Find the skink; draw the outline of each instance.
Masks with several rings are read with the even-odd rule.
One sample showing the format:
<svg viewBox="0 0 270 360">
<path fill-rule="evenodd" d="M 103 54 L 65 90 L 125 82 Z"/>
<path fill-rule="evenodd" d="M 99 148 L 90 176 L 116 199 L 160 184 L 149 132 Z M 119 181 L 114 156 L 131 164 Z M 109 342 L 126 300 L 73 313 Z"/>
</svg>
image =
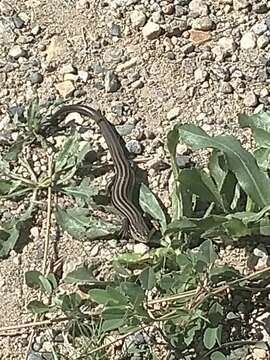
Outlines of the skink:
<svg viewBox="0 0 270 360">
<path fill-rule="evenodd" d="M 115 175 L 112 186 L 112 204 L 122 215 L 124 219 L 121 234 L 122 237 L 127 236 L 129 231 L 131 235 L 136 241 L 145 242 L 149 241 L 149 229 L 145 222 L 139 207 L 134 201 L 134 195 L 137 183 L 134 169 L 128 157 L 128 150 L 126 149 L 124 141 L 118 133 L 113 125 L 103 116 L 101 112 L 94 109 L 88 106 L 80 104 L 70 105 L 64 106 L 55 113 L 50 120 L 51 125 L 61 116 L 72 112 L 76 112 L 82 115 L 92 118 L 98 125 L 107 144 L 115 169 Z"/>
</svg>

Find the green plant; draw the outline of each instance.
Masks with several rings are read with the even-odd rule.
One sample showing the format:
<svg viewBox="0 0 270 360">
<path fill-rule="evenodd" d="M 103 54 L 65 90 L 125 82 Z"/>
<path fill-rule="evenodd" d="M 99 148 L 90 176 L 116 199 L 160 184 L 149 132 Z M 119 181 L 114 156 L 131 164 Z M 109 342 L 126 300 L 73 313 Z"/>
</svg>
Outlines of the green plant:
<svg viewBox="0 0 270 360">
<path fill-rule="evenodd" d="M 142 255 L 130 252 L 118 255 L 112 261 L 112 269 L 105 280 L 99 280 L 90 267 L 83 265 L 70 273 L 62 280 L 51 273 L 47 276 L 38 271 L 26 272 L 25 277 L 27 286 L 40 290 L 42 296 L 28 304 L 28 309 L 35 314 L 62 316 L 67 322 L 64 331 L 71 335 L 77 347 L 76 338 L 87 339 L 81 348 L 83 359 L 105 359 L 119 339 L 124 342 L 127 337 L 139 331 L 152 334 L 149 338 L 150 347 L 143 349 L 145 358 L 150 359 L 164 358 L 160 349 L 156 349 L 156 338 L 158 338 L 167 357 L 190 359 L 192 354 L 199 360 L 209 358 L 213 360 L 229 359 L 230 348 L 241 345 L 231 335 L 234 319 L 229 317 L 230 312 L 239 313 L 232 300 L 241 297 L 249 307 L 255 306 L 262 288 L 260 284 L 267 275 L 267 269 L 244 277 L 234 268 L 217 264 L 218 246 L 229 244 L 237 245 L 239 240 L 249 241 L 255 236 L 269 236 L 270 182 L 268 174 L 270 113 L 240 117 L 240 126 L 251 128 L 258 147 L 253 153 L 244 149 L 238 140 L 231 136 L 208 136 L 201 128 L 187 124 L 178 124 L 168 133 L 167 144 L 170 155 L 173 176 L 172 207 L 167 215 L 152 192 L 145 186 L 141 186 L 140 199 L 141 208 L 159 223 L 161 230 L 161 246 Z M 99 208 L 98 197 L 100 190 L 93 185 L 91 168 L 87 163 L 87 176 L 81 178 L 80 173 L 85 174 L 85 160 L 91 146 L 82 142 L 76 133 L 72 133 L 64 143 L 61 149 L 53 149 L 49 173 L 36 176 L 27 160 L 18 156 L 29 143 L 29 138 L 24 141 L 20 152 L 15 153 L 9 150 L 6 154 L 13 154 L 13 160 L 2 158 L 0 189 L 2 201 L 10 198 L 19 201 L 24 195 L 24 200 L 29 197 L 29 208 L 19 220 L 3 223 L 0 234 L 1 256 L 6 256 L 15 245 L 27 220 L 33 221 L 34 210 L 38 212 L 38 206 L 49 190 L 75 201 L 74 206 L 66 209 L 55 203 L 53 207 L 57 224 L 74 237 L 83 240 L 105 238 L 118 230 L 120 226 L 94 216 L 95 210 Z M 181 140 L 194 150 L 213 149 L 207 168 L 178 169 L 176 158 L 176 147 Z M 32 138 L 36 138 L 36 130 L 42 122 L 36 109 L 28 126 Z M 81 291 L 59 292 L 60 281 L 77 286 Z M 29 178 L 21 177 L 11 161 L 18 161 L 28 172 Z M 47 142 L 38 135 L 41 146 L 47 146 Z M 240 335 L 244 336 L 244 328 L 249 325 L 243 322 Z M 128 353 L 121 354 L 129 357 L 130 353 L 143 350 L 134 349 Z"/>
</svg>

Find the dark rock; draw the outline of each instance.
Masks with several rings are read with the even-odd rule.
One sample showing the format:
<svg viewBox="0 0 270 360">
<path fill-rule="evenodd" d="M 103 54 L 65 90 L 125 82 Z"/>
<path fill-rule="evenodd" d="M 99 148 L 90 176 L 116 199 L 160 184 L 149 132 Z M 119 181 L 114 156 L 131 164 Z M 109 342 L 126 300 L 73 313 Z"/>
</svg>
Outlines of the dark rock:
<svg viewBox="0 0 270 360">
<path fill-rule="evenodd" d="M 106 92 L 110 93 L 115 92 L 119 89 L 121 85 L 119 80 L 118 79 L 117 75 L 111 70 L 110 70 L 106 72 L 104 82 L 104 87 Z"/>
<path fill-rule="evenodd" d="M 190 166 L 191 164 L 191 160 L 190 156 L 184 155 L 177 155 L 176 158 L 176 162 L 178 167 L 181 168 L 185 168 Z"/>
<path fill-rule="evenodd" d="M 112 36 L 121 37 L 121 29 L 120 25 L 113 23 L 110 28 L 110 33 Z"/>
<path fill-rule="evenodd" d="M 43 82 L 43 75 L 41 73 L 37 72 L 33 72 L 29 75 L 29 79 L 32 84 L 39 84 Z"/>
<path fill-rule="evenodd" d="M 12 19 L 14 24 L 17 29 L 22 29 L 25 25 L 24 19 L 23 21 L 19 16 L 13 16 Z"/>
</svg>

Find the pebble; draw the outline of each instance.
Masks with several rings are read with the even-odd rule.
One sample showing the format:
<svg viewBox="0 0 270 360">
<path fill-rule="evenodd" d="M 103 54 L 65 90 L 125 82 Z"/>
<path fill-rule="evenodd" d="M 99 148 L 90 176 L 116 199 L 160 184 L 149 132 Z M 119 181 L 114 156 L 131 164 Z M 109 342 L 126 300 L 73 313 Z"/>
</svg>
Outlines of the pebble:
<svg viewBox="0 0 270 360">
<path fill-rule="evenodd" d="M 143 87 L 144 86 L 144 82 L 142 78 L 139 79 L 131 83 L 131 87 L 134 89 L 138 89 Z"/>
<path fill-rule="evenodd" d="M 25 25 L 25 23 L 23 19 L 20 18 L 22 17 L 17 16 L 13 16 L 12 19 L 14 24 L 17 29 L 22 29 Z"/>
<path fill-rule="evenodd" d="M 173 120 L 174 119 L 180 115 L 181 109 L 180 107 L 176 107 L 172 108 L 169 112 L 168 110 L 167 116 L 168 121 L 169 120 Z"/>
<path fill-rule="evenodd" d="M 78 76 L 80 80 L 86 83 L 88 81 L 89 77 L 89 73 L 88 71 L 80 70 L 78 72 Z"/>
<path fill-rule="evenodd" d="M 252 32 L 248 32 L 244 33 L 241 39 L 240 44 L 241 49 L 247 50 L 250 49 L 254 49 L 256 46 L 257 40 L 256 35 Z"/>
<path fill-rule="evenodd" d="M 258 101 L 257 97 L 254 93 L 254 92 L 251 91 L 246 94 L 243 102 L 246 107 L 256 107 L 258 103 Z"/>
<path fill-rule="evenodd" d="M 126 147 L 131 154 L 135 154 L 138 155 L 142 153 L 142 146 L 139 141 L 135 140 L 131 140 L 126 143 Z"/>
<path fill-rule="evenodd" d="M 265 35 L 260 35 L 262 36 L 259 36 L 257 40 L 257 44 L 258 48 L 263 49 L 268 45 L 270 41 L 269 36 Z"/>
<path fill-rule="evenodd" d="M 233 0 L 233 9 L 237 11 L 245 9 L 250 5 L 250 2 L 247 0 Z"/>
<path fill-rule="evenodd" d="M 262 23 L 256 23 L 255 26 L 254 24 L 252 28 L 253 32 L 257 35 L 261 35 L 264 34 L 267 30 L 267 26 L 265 22 L 260 22 Z"/>
<path fill-rule="evenodd" d="M 10 54 L 8 55 L 15 59 L 18 59 L 22 57 L 26 57 L 27 56 L 27 52 L 22 48 L 18 45 L 16 45 L 14 46 L 10 49 L 8 54 Z"/>
<path fill-rule="evenodd" d="M 34 36 L 38 35 L 40 33 L 41 29 L 39 25 L 36 25 L 32 28 L 31 32 Z"/>
<path fill-rule="evenodd" d="M 202 17 L 195 19 L 194 20 L 192 23 L 192 29 L 197 30 L 205 31 L 212 30 L 214 26 L 214 24 L 212 20 L 209 17 L 205 16 L 203 17 Z"/>
<path fill-rule="evenodd" d="M 160 33 L 161 33 L 161 29 L 159 25 L 153 22 L 149 22 L 143 27 L 142 31 L 143 37 L 148 40 L 153 40 L 159 37 Z"/>
<path fill-rule="evenodd" d="M 233 92 L 233 88 L 231 84 L 228 82 L 222 81 L 220 84 L 220 91 L 225 94 L 231 94 Z"/>
<path fill-rule="evenodd" d="M 145 24 L 147 19 L 145 13 L 143 11 L 135 10 L 130 13 L 130 18 L 132 26 L 136 28 L 143 27 Z"/>
<path fill-rule="evenodd" d="M 121 85 L 119 80 L 117 76 L 113 70 L 108 70 L 105 75 L 104 82 L 104 86 L 105 90 L 107 93 L 111 93 L 115 92 L 119 89 Z"/>
<path fill-rule="evenodd" d="M 149 247 L 145 244 L 141 243 L 137 243 L 136 245 L 135 243 L 133 249 L 134 253 L 144 255 L 142 254 L 146 254 L 149 250 Z"/>
<path fill-rule="evenodd" d="M 197 14 L 201 16 L 205 16 L 209 14 L 208 6 L 204 0 L 192 0 L 189 4 L 189 10 L 193 13 Z"/>
<path fill-rule="evenodd" d="M 61 36 L 56 35 L 54 36 L 53 36 L 48 47 L 47 48 L 46 53 L 47 55 L 46 60 L 49 62 L 54 61 L 58 61 L 60 57 L 61 58 L 65 57 L 68 52 L 68 50 L 65 43 L 65 39 Z"/>
<path fill-rule="evenodd" d="M 187 155 L 176 155 L 176 163 L 179 168 L 184 168 L 189 167 L 189 166 L 191 163 L 191 157 Z"/>
<path fill-rule="evenodd" d="M 269 31 L 270 29 L 270 16 L 267 16 L 265 20 L 265 23 Z"/>
<path fill-rule="evenodd" d="M 37 72 L 32 72 L 31 74 L 30 72 L 29 79 L 32 84 L 39 84 L 43 82 L 43 75 L 41 73 Z"/>
<path fill-rule="evenodd" d="M 74 64 L 69 63 L 67 64 L 65 64 L 61 67 L 60 72 L 62 75 L 67 74 L 75 74 L 77 73 L 77 69 L 72 65 Z"/>
<path fill-rule="evenodd" d="M 121 29 L 120 25 L 116 24 L 117 23 L 112 23 L 109 29 L 110 29 L 110 33 L 111 35 L 119 38 L 120 36 L 121 38 Z"/>
<path fill-rule="evenodd" d="M 200 31 L 196 30 L 192 29 L 194 30 L 190 30 L 189 34 L 190 36 L 190 40 L 195 44 L 201 44 L 210 40 L 211 38 L 211 37 L 210 33 L 205 31 Z"/>
<path fill-rule="evenodd" d="M 54 85 L 57 90 L 61 96 L 65 97 L 69 97 L 72 96 L 76 88 L 75 87 L 72 81 L 68 80 L 66 81 L 65 81 L 57 83 Z"/>
<path fill-rule="evenodd" d="M 262 3 L 254 4 L 253 5 L 253 9 L 255 13 L 259 14 L 263 14 L 268 12 L 268 4 L 265 2 L 260 2 Z"/>
<path fill-rule="evenodd" d="M 203 69 L 197 68 L 194 73 L 194 78 L 196 82 L 202 83 L 206 80 L 208 76 L 208 72 L 207 71 Z"/>
<path fill-rule="evenodd" d="M 137 63 L 137 57 L 133 57 L 135 58 L 132 58 L 128 60 L 124 63 L 117 65 L 116 70 L 116 72 L 123 72 L 130 69 L 130 68 L 134 67 Z"/>
<path fill-rule="evenodd" d="M 125 136 L 130 135 L 134 128 L 134 125 L 132 124 L 125 124 L 123 125 L 119 125 L 115 127 L 120 136 Z"/>
<path fill-rule="evenodd" d="M 231 37 L 222 37 L 218 40 L 218 44 L 227 52 L 232 53 L 236 50 L 236 44 L 233 38 Z"/>
</svg>

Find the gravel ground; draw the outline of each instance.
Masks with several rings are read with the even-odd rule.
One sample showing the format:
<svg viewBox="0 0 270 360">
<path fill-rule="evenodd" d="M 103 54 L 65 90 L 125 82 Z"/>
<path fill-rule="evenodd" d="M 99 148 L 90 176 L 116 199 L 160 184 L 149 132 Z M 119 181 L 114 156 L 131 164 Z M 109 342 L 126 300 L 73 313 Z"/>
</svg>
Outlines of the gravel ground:
<svg viewBox="0 0 270 360">
<path fill-rule="evenodd" d="M 103 109 L 109 120 L 116 124 L 127 137 L 129 149 L 140 156 L 142 164 L 148 171 L 151 188 L 168 204 L 168 180 L 171 172 L 156 165 L 169 160 L 165 145 L 167 131 L 177 122 L 194 122 L 211 134 L 231 133 L 239 136 L 243 144 L 250 147 L 249 132 L 238 129 L 237 114 L 244 112 L 251 113 L 269 109 L 270 99 L 269 89 L 270 67 L 270 1 L 252 0 L 55 0 L 0 1 L 0 82 L 0 123 L 1 139 L 16 137 L 16 132 L 12 127 L 9 111 L 22 111 L 37 93 L 42 100 L 52 102 L 60 98 L 70 99 L 70 103 L 81 101 Z M 44 224 L 41 219 L 31 231 L 32 241 L 24 247 L 21 253 L 12 252 L 10 257 L 0 263 L 0 327 L 28 322 L 32 319 L 25 307 L 32 295 L 23 283 L 24 271 L 39 268 L 43 254 Z M 119 250 L 114 244 L 92 243 L 88 244 L 75 241 L 65 236 L 60 238 L 57 244 L 59 255 L 66 257 L 66 263 L 80 263 L 87 259 L 105 258 Z M 14 337 L 0 337 L 1 360 L 24 359 L 29 333 Z M 237 265 L 242 272 L 246 272 L 246 255 L 238 249 L 235 254 L 233 250 L 225 251 L 223 260 Z M 103 141 L 95 131 L 89 129 L 88 138 L 94 137 L 95 141 L 104 145 Z M 254 351 L 252 357 L 240 357 L 248 359 L 267 359 L 267 354 L 259 358 Z M 185 155 L 185 147 L 179 147 L 179 155 Z"/>
</svg>

